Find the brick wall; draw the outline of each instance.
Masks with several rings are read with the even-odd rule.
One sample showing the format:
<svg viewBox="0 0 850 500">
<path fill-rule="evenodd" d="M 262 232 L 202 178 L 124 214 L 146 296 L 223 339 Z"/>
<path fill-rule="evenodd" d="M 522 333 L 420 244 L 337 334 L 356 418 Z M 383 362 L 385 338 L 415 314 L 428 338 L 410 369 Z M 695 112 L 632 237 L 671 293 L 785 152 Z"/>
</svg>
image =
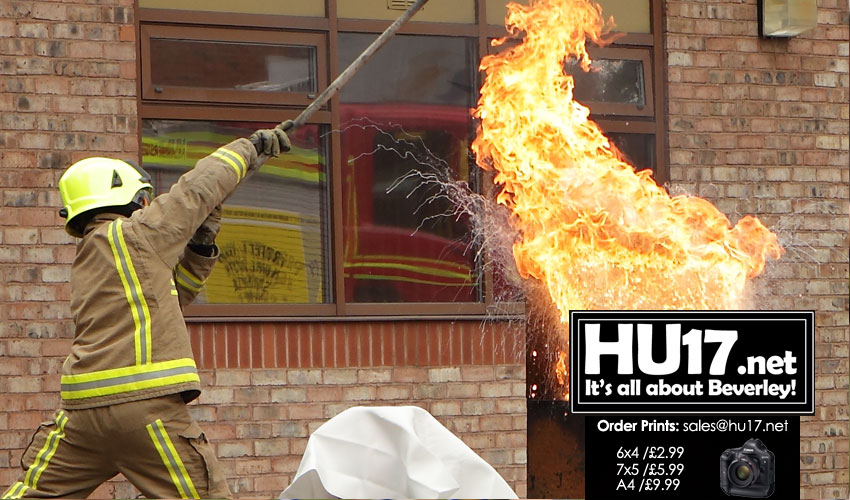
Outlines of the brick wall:
<svg viewBox="0 0 850 500">
<path fill-rule="evenodd" d="M 58 404 L 58 374 L 72 335 L 67 300 L 69 296 L 69 266 L 75 251 L 72 239 L 65 234 L 56 210 L 61 206 L 56 184 L 63 169 L 74 160 L 95 154 L 137 159 L 136 66 L 132 0 L 97 2 L 22 2 L 3 0 L 0 4 L 0 392 L 3 400 L 0 411 L 0 488 L 6 489 L 19 469 L 20 454 L 39 422 L 46 420 Z"/>
<path fill-rule="evenodd" d="M 734 220 L 745 214 L 756 214 L 778 233 L 788 252 L 755 283 L 751 308 L 816 310 L 816 416 L 801 418 L 801 498 L 848 498 L 848 285 L 848 111 L 848 2 L 844 0 L 818 0 L 818 28 L 790 39 L 770 40 L 758 39 L 756 0 L 666 1 L 670 180 L 674 186 L 707 197 Z"/>
<path fill-rule="evenodd" d="M 190 404 L 190 410 L 213 442 L 235 498 L 274 498 L 288 485 L 298 467 L 310 433 L 329 418 L 354 405 L 416 405 L 425 409 L 494 467 L 521 497 L 526 491 L 526 447 L 524 329 L 520 323 L 436 322 L 378 323 L 215 323 L 191 324 L 190 331 L 204 390 L 197 403 Z M 58 376 L 61 363 L 70 346 L 69 334 L 57 339 L 6 339 L 0 345 L 9 347 L 0 360 L 1 373 L 12 375 L 2 387 L 9 401 L 0 413 L 4 431 L 0 433 L 0 483 L 9 484 L 14 480 L 21 454 L 35 428 L 52 413 L 58 402 Z M 91 498 L 134 498 L 139 492 L 120 476 L 99 488 Z"/>
<path fill-rule="evenodd" d="M 669 1 L 665 3 L 671 185 L 711 198 L 731 218 L 753 212 L 778 231 L 789 252 L 755 283 L 753 307 L 817 310 L 817 416 L 801 419 L 801 495 L 814 498 L 848 498 L 848 124 L 848 22 L 846 0 L 819 0 L 819 28 L 790 40 L 758 40 L 755 0 Z M 55 185 L 64 166 L 77 159 L 96 154 L 137 159 L 136 69 L 132 3 L 128 0 L 45 2 L 0 1 L 0 389 L 5 403 L 0 410 L 0 485 L 11 483 L 22 450 L 38 423 L 49 416 L 58 402 L 58 372 L 70 344 L 68 271 L 75 249 L 55 212 L 60 204 Z M 214 440 L 238 497 L 275 495 L 289 482 L 311 429 L 343 409 L 358 404 L 417 404 L 426 408 L 498 469 L 522 497 L 525 493 L 525 429 L 521 332 L 498 324 L 429 322 L 423 327 L 415 323 L 249 324 L 224 323 L 192 325 L 193 343 L 207 391 L 191 409 Z M 119 479 L 102 487 L 95 496 L 135 497 L 132 487 Z"/>
<path fill-rule="evenodd" d="M 310 433 L 329 418 L 354 405 L 417 405 L 428 411 L 496 469 L 521 496 L 525 495 L 526 472 L 525 372 L 522 365 L 524 342 L 522 328 L 505 324 L 433 322 L 399 323 L 277 324 L 208 324 L 192 326 L 192 339 L 199 364 L 204 392 L 190 410 L 213 442 L 236 498 L 274 498 L 288 485 L 298 467 Z M 133 498 L 139 493 L 120 477 L 101 487 L 93 496 L 100 498 Z M 39 419 L 31 417 L 15 435 L 26 439 Z M 426 344 L 432 349 L 418 349 L 422 338 L 443 340 Z M 436 356 L 433 366 L 428 356 Z"/>
<path fill-rule="evenodd" d="M 525 402 L 524 339 L 522 326 L 505 323 L 449 322 L 358 323 L 274 323 L 256 324 L 210 323 L 192 325 L 192 341 L 206 390 L 191 410 L 214 441 L 225 469 L 230 473 L 233 494 L 253 498 L 279 494 L 289 483 L 299 465 L 309 434 L 329 418 L 350 407 L 361 405 L 417 405 L 428 411 L 496 469 L 522 497 L 526 488 L 525 451 L 526 435 Z"/>
</svg>

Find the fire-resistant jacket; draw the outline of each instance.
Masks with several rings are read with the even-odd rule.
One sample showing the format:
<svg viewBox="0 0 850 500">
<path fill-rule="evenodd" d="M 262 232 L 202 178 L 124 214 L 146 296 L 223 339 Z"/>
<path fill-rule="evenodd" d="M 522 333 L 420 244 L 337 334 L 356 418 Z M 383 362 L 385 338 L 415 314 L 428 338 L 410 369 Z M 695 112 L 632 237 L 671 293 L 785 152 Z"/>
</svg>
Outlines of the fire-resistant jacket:
<svg viewBox="0 0 850 500">
<path fill-rule="evenodd" d="M 61 384 L 62 408 L 89 408 L 180 393 L 187 402 L 200 396 L 200 383 L 182 310 L 200 291 L 218 255 L 205 257 L 190 250 L 186 244 L 215 206 L 220 204 L 235 190 L 258 155 L 248 139 L 240 139 L 220 148 L 183 175 L 168 193 L 156 197 L 147 208 L 135 211 L 129 218 L 113 214 L 99 213 L 88 225 L 79 243 L 71 272 L 71 309 L 76 329 L 71 352 L 64 363 Z"/>
</svg>

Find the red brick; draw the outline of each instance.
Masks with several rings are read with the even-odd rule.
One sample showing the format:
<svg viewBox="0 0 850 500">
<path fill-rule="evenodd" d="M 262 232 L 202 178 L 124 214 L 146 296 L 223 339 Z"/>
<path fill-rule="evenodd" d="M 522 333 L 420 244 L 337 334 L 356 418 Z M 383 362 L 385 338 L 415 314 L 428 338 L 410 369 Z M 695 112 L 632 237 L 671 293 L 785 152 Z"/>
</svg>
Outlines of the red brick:
<svg viewBox="0 0 850 500">
<path fill-rule="evenodd" d="M 333 331 L 335 350 L 335 362 L 334 367 L 350 367 L 348 345 L 346 339 L 346 333 L 343 328 L 339 328 L 335 323 L 333 326 Z"/>
<path fill-rule="evenodd" d="M 29 208 L 21 211 L 21 224 L 27 226 L 41 227 L 44 226 L 55 226 L 57 223 L 55 209 L 37 208 Z"/>
<path fill-rule="evenodd" d="M 342 399 L 345 401 L 371 401 L 376 399 L 377 392 L 377 388 L 373 386 L 357 386 L 353 387 L 348 387 L 342 388 Z"/>
<path fill-rule="evenodd" d="M 256 491 L 263 491 L 270 492 L 277 494 L 285 489 L 289 484 L 290 480 L 290 476 L 274 474 L 276 475 L 266 475 L 260 476 L 254 479 L 254 487 Z"/>
<path fill-rule="evenodd" d="M 136 35 L 134 26 L 127 25 L 119 27 L 119 40 L 121 41 L 130 42 L 135 41 Z"/>
<path fill-rule="evenodd" d="M 68 55 L 73 58 L 82 59 L 102 59 L 104 56 L 104 46 L 100 43 L 89 41 L 75 41 L 67 43 Z"/>
<path fill-rule="evenodd" d="M 117 99 L 94 98 L 90 98 L 87 102 L 87 107 L 90 113 L 97 114 L 118 114 L 120 109 L 121 103 Z"/>
<path fill-rule="evenodd" d="M 16 21 L 13 19 L 0 19 L 0 37 L 11 37 L 15 35 L 16 31 Z"/>
<path fill-rule="evenodd" d="M 408 385 L 395 385 L 391 386 L 378 386 L 377 397 L 378 401 L 395 400 L 403 400 L 411 398 L 412 391 L 412 387 Z"/>
<path fill-rule="evenodd" d="M 387 346 L 392 348 L 389 353 L 389 357 L 393 365 L 398 366 L 403 366 L 407 364 L 405 356 L 406 355 L 405 342 L 405 337 L 403 329 L 400 327 L 391 329 L 388 335 L 390 338 L 387 342 Z"/>
<path fill-rule="evenodd" d="M 73 23 L 57 23 L 50 26 L 50 30 L 53 38 L 64 39 L 81 39 L 85 37 L 85 33 L 80 25 Z"/>
<path fill-rule="evenodd" d="M 419 325 L 419 334 L 422 338 L 426 349 L 426 361 L 425 366 L 433 366 L 439 364 L 440 352 L 441 347 L 438 342 L 438 334 L 431 328 L 426 325 Z"/>
<path fill-rule="evenodd" d="M 208 337 L 211 342 L 212 349 L 211 350 L 212 355 L 208 362 L 210 367 L 227 368 L 227 349 L 226 332 L 222 324 L 212 324 L 205 326 L 205 342 Z M 206 332 L 209 328 L 209 333 Z"/>
<path fill-rule="evenodd" d="M 446 384 L 446 397 L 454 399 L 462 399 L 479 397 L 479 385 L 472 383 L 454 383 L 450 384 Z"/>
<path fill-rule="evenodd" d="M 393 328 L 387 325 L 383 323 L 373 325 L 369 328 L 369 332 L 368 336 L 360 337 L 361 342 L 364 338 L 368 338 L 368 345 L 360 345 L 360 351 L 362 355 L 366 357 L 367 366 L 387 366 L 392 364 L 391 358 L 392 352 L 389 346 L 391 346 Z"/>
<path fill-rule="evenodd" d="M 108 59 L 119 61 L 135 61 L 136 58 L 135 45 L 126 43 L 112 43 L 103 45 L 103 56 Z"/>
<path fill-rule="evenodd" d="M 62 113 L 81 113 L 86 111 L 86 101 L 84 98 L 72 97 L 67 97 L 55 98 L 53 106 L 54 106 L 54 111 Z"/>
<path fill-rule="evenodd" d="M 17 35 L 23 38 L 30 38 L 45 39 L 48 35 L 48 25 L 44 23 L 19 22 L 17 25 Z"/>
<path fill-rule="evenodd" d="M 336 367 L 335 353 L 335 340 L 333 327 L 323 327 L 318 334 L 321 336 L 322 346 L 322 360 L 323 358 L 322 367 Z"/>
<path fill-rule="evenodd" d="M 714 53 L 703 52 L 693 55 L 693 65 L 703 67 L 710 67 L 714 68 L 719 67 L 720 63 L 720 54 Z"/>
<path fill-rule="evenodd" d="M 343 360 L 341 366 L 346 366 L 351 367 L 358 366 L 359 361 L 358 356 L 357 339 L 353 333 L 355 325 L 358 329 L 360 325 L 343 324 L 336 327 L 337 356 L 343 356 Z"/>
<path fill-rule="evenodd" d="M 311 337 L 308 329 L 302 325 L 298 325 L 300 326 L 297 332 L 298 342 L 298 355 L 300 363 L 299 367 L 306 368 L 313 368 L 312 359 L 312 352 Z"/>
<path fill-rule="evenodd" d="M 70 86 L 70 92 L 75 95 L 98 96 L 103 94 L 104 85 L 105 81 L 98 79 L 75 79 Z"/>
<path fill-rule="evenodd" d="M 416 367 L 394 367 L 392 374 L 392 382 L 401 382 L 424 383 L 427 381 L 427 373 L 424 369 Z"/>
<path fill-rule="evenodd" d="M 377 369 L 362 369 L 357 371 L 357 379 L 359 384 L 380 383 L 390 382 L 392 376 L 392 370 L 388 368 L 381 368 Z"/>
<path fill-rule="evenodd" d="M 100 21 L 99 8 L 92 6 L 87 6 L 75 5 L 69 7 L 67 13 L 67 19 L 73 21 L 95 22 Z"/>
<path fill-rule="evenodd" d="M 137 75 L 137 67 L 135 62 L 121 62 L 119 66 L 119 72 L 118 76 L 123 79 L 135 80 Z"/>
<path fill-rule="evenodd" d="M 136 96 L 136 85 L 134 81 L 128 80 L 109 80 L 104 83 L 103 95 L 108 96 Z"/>
<path fill-rule="evenodd" d="M 113 78 L 118 77 L 120 73 L 121 63 L 109 61 L 87 61 L 84 59 L 80 60 L 85 63 L 85 74 L 90 77 L 94 77 Z"/>
<path fill-rule="evenodd" d="M 313 402 L 338 401 L 342 400 L 343 390 L 341 387 L 311 386 L 307 388 L 307 400 Z"/>
<path fill-rule="evenodd" d="M 239 345 L 238 354 L 239 359 L 238 366 L 241 368 L 251 368 L 251 349 L 252 345 L 251 338 L 251 329 L 250 325 L 242 325 L 238 332 L 239 339 L 238 344 Z"/>
</svg>

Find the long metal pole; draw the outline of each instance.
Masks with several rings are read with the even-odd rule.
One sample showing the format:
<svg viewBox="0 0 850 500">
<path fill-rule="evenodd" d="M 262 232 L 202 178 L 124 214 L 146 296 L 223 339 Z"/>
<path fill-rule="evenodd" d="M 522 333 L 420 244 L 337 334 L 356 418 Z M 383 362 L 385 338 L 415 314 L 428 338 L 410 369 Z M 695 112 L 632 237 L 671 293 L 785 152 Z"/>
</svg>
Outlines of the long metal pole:
<svg viewBox="0 0 850 500">
<path fill-rule="evenodd" d="M 323 106 L 338 92 L 340 88 L 348 82 L 389 39 L 394 36 L 404 23 L 408 21 L 428 0 L 417 0 L 377 38 L 307 107 L 302 111 L 296 119 L 291 122 L 283 122 L 287 125 L 284 130 L 289 131 L 301 126 L 319 109 Z"/>
</svg>

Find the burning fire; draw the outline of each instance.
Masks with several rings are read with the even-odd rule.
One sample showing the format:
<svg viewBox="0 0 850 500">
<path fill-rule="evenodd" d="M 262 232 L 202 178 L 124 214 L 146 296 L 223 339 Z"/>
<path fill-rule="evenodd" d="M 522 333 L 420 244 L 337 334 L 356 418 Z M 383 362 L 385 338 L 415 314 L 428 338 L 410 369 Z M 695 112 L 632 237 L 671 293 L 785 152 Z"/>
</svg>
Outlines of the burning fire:
<svg viewBox="0 0 850 500">
<path fill-rule="evenodd" d="M 531 6 L 509 4 L 506 26 L 511 35 L 525 34 L 521 44 L 482 59 L 481 68 L 487 74 L 475 114 L 481 125 L 473 145 L 480 166 L 496 171 L 494 181 L 500 189 L 496 200 L 511 210 L 512 223 L 521 237 L 513 245 L 514 260 L 522 277 L 534 277 L 543 283 L 565 324 L 571 309 L 728 309 L 740 307 L 747 279 L 762 273 L 767 257 L 778 258 L 783 252 L 775 235 L 753 216 L 742 217 L 733 228 L 727 217 L 706 200 L 692 196 L 671 196 L 652 179 L 650 170 L 639 171 L 624 161 L 594 121 L 589 120 L 590 110 L 573 99 L 574 78 L 564 73 L 564 61 L 574 57 L 585 71 L 591 62 L 585 46 L 587 40 L 604 45 L 602 8 L 586 0 L 531 0 Z"/>
</svg>

